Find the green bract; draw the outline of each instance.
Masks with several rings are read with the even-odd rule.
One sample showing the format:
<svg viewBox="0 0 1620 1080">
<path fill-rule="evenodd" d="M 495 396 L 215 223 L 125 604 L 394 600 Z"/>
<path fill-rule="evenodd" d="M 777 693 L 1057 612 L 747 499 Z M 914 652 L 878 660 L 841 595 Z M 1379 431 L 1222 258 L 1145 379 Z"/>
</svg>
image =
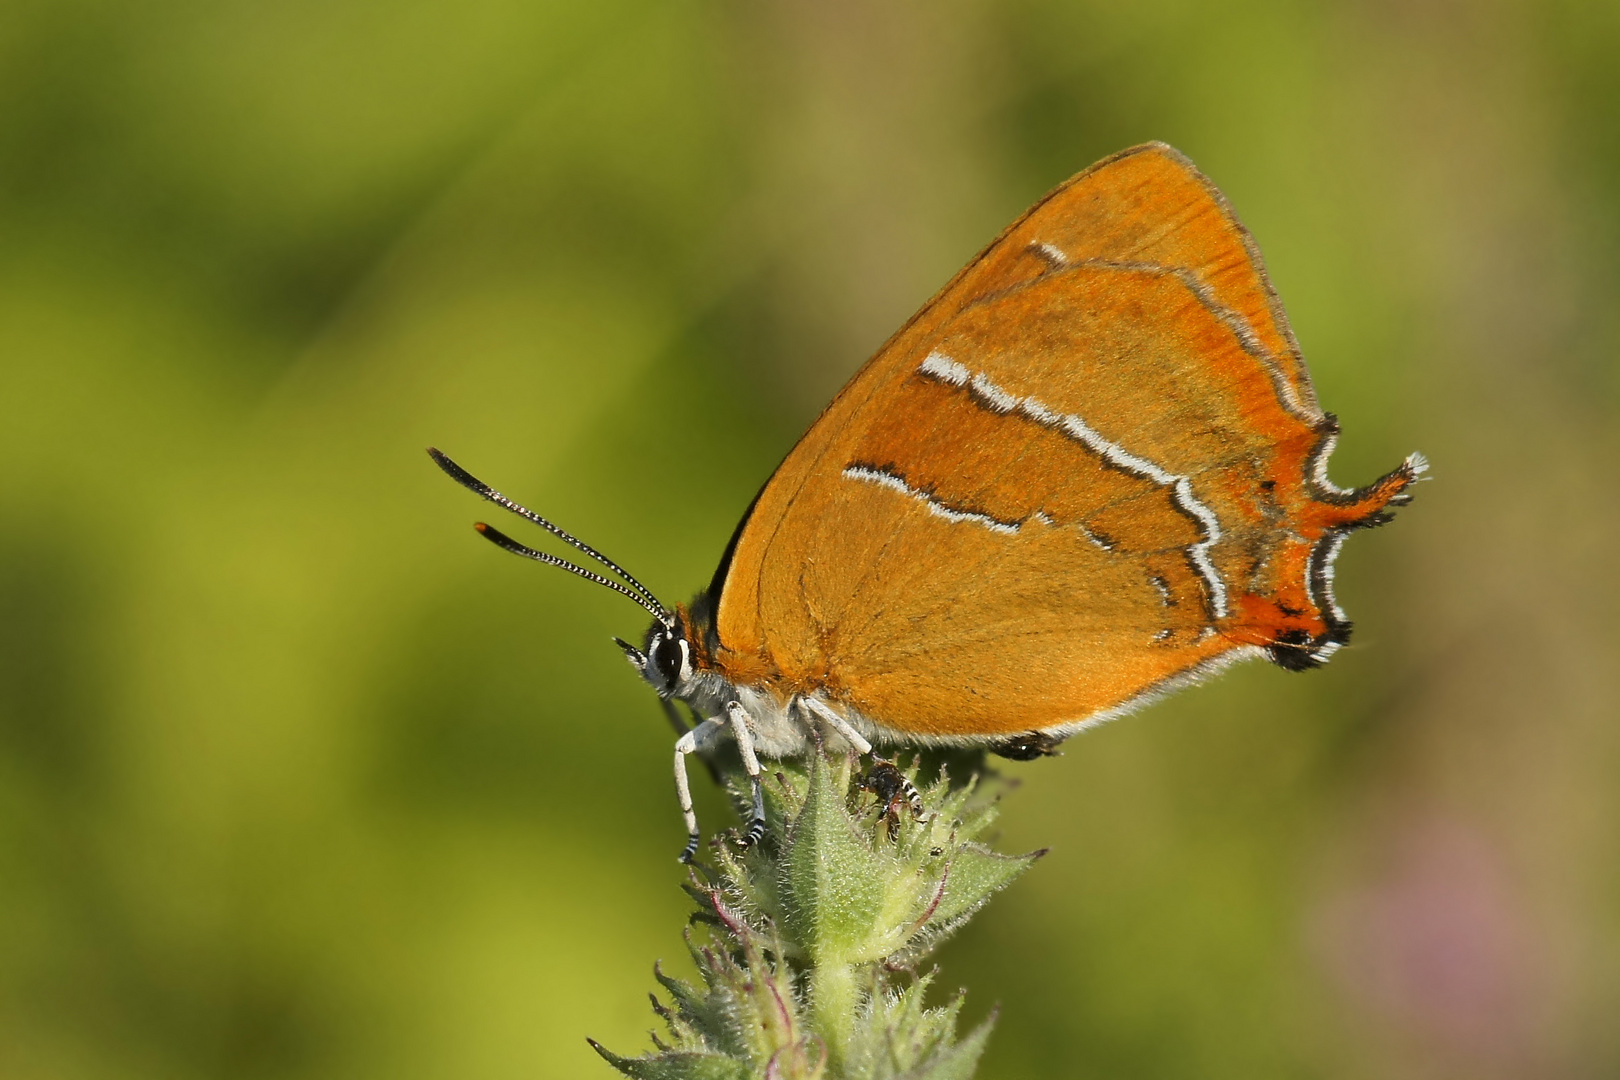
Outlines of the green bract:
<svg viewBox="0 0 1620 1080">
<path fill-rule="evenodd" d="M 839 1080 L 944 1080 L 970 1077 L 989 1032 L 989 1020 L 958 1041 L 955 1030 L 962 995 L 937 1008 L 923 1004 L 933 975 L 916 971 L 926 954 L 1041 855 L 1002 856 L 977 841 L 996 816 L 993 802 L 978 797 L 978 776 L 954 785 L 944 774 L 923 788 L 925 816 L 915 821 L 904 807 L 897 818 L 858 785 L 849 761 L 815 756 L 805 765 L 777 763 L 767 776 L 769 831 L 763 845 L 742 855 L 716 843 L 716 868 L 694 875 L 688 890 L 699 904 L 688 943 L 702 979 L 702 987 L 656 973 L 672 1003 L 653 1002 L 668 1028 L 668 1043 L 654 1036 L 655 1052 L 629 1059 L 591 1043 L 622 1074 L 644 1080 L 726 1080 L 758 1077 Z M 732 795 L 745 805 L 742 785 L 731 782 Z"/>
</svg>

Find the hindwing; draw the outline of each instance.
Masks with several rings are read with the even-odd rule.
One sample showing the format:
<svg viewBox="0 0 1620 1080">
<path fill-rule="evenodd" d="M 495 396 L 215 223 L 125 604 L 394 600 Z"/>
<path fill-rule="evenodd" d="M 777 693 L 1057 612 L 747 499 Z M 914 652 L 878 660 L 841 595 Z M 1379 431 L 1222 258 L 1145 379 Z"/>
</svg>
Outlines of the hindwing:
<svg viewBox="0 0 1620 1080">
<path fill-rule="evenodd" d="M 1331 561 L 1346 530 L 1376 521 L 1422 468 L 1416 457 L 1367 489 L 1340 491 L 1324 475 L 1337 425 L 1319 409 L 1302 359 L 1251 241 L 1217 190 L 1174 149 L 1149 143 L 1095 165 L 1048 195 L 966 267 L 853 378 L 777 470 L 743 521 L 713 586 L 715 665 L 738 680 L 766 673 L 787 693 L 817 692 L 896 732 L 945 738 L 1071 728 L 1125 708 L 1216 663 L 1265 650 L 1286 667 L 1310 667 L 1344 642 L 1350 628 L 1331 598 Z"/>
</svg>

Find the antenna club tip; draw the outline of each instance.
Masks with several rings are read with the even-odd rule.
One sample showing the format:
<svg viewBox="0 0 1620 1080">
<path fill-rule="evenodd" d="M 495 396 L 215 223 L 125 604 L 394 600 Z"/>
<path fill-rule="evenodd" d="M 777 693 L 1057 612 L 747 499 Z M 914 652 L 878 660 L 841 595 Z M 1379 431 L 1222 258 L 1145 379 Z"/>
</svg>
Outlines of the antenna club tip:
<svg viewBox="0 0 1620 1080">
<path fill-rule="evenodd" d="M 487 523 L 481 522 L 476 522 L 473 526 L 475 530 L 481 534 L 488 534 L 490 527 Z"/>
</svg>

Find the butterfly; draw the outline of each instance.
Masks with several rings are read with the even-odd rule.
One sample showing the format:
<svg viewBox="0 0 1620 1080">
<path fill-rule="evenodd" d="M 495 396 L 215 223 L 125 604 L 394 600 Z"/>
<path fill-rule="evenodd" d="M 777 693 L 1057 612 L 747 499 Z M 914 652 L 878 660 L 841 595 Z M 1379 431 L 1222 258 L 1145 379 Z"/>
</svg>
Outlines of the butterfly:
<svg viewBox="0 0 1620 1080">
<path fill-rule="evenodd" d="M 1351 624 L 1333 597 L 1333 561 L 1351 531 L 1384 523 L 1428 465 L 1419 453 L 1365 488 L 1341 489 L 1326 474 L 1340 425 L 1319 406 L 1306 367 L 1255 245 L 1218 189 L 1173 147 L 1149 142 L 1086 168 L 1039 201 L 959 272 L 850 380 L 767 481 L 738 526 L 706 591 L 672 611 L 612 560 L 476 479 L 436 449 L 432 458 L 459 483 L 549 531 L 600 564 L 612 578 L 528 547 L 481 523 L 482 535 L 508 551 L 571 571 L 630 597 L 654 617 L 640 646 L 614 639 L 663 702 L 684 701 L 700 721 L 690 730 L 679 719 L 674 771 L 692 859 L 700 843 L 685 765 L 688 755 L 730 735 L 751 781 L 754 805 L 742 842 L 758 842 L 766 829 L 758 760 L 806 753 L 814 731 L 873 758 L 873 785 L 915 804 L 916 793 L 877 747 L 980 746 L 1012 758 L 1037 758 L 1080 729 L 1117 717 L 1241 659 L 1262 657 L 1294 672 L 1320 666 L 1350 639 Z"/>
</svg>

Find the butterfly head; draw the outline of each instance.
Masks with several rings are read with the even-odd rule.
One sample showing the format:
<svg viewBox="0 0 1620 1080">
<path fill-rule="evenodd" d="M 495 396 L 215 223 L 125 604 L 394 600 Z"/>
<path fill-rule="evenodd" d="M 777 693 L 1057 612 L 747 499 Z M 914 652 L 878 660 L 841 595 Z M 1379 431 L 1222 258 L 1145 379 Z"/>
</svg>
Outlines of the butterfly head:
<svg viewBox="0 0 1620 1080">
<path fill-rule="evenodd" d="M 633 668 L 664 698 L 687 696 L 694 679 L 693 651 L 679 623 L 655 621 L 649 630 L 643 648 L 638 648 L 621 639 L 615 639 Z"/>
</svg>

